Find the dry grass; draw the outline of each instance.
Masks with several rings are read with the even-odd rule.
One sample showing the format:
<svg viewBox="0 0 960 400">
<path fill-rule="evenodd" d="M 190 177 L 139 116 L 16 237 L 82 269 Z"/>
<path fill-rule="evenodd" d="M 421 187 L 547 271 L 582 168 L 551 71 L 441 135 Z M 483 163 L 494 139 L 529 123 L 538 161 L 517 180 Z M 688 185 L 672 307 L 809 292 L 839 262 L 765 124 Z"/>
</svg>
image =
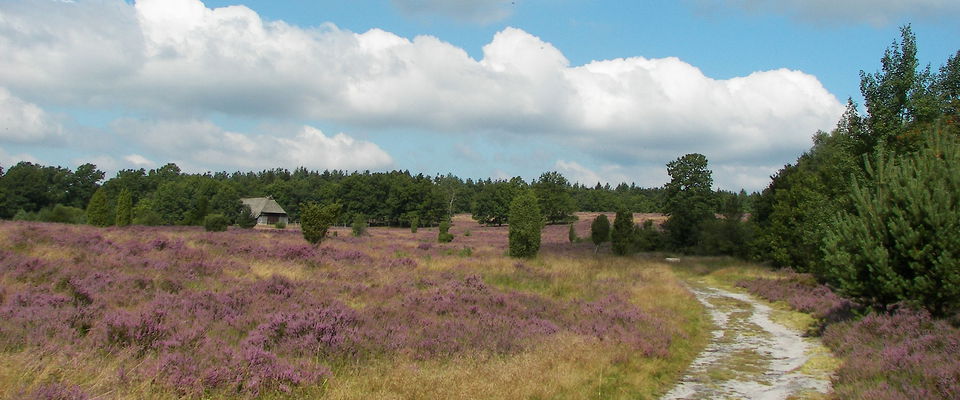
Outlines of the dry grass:
<svg viewBox="0 0 960 400">
<path fill-rule="evenodd" d="M 484 227 L 458 216 L 452 231 L 458 238 L 450 245 L 435 244 L 436 229 L 422 229 L 414 235 L 407 229 L 371 228 L 369 237 L 346 240 L 350 228 L 336 228 L 339 237 L 323 242 L 324 247 L 340 250 L 360 249 L 374 257 L 374 262 L 403 257 L 416 260 L 416 266 L 401 272 L 409 275 L 479 274 L 487 284 L 504 291 L 526 292 L 567 301 L 590 301 L 610 291 L 626 294 L 627 299 L 644 312 L 666 321 L 674 334 L 667 357 L 647 356 L 597 339 L 566 332 L 547 337 L 515 353 L 466 352 L 451 357 L 418 359 L 408 354 L 388 354 L 354 363 L 332 364 L 333 376 L 324 383 L 291 388 L 291 392 L 274 391 L 261 393 L 261 398 L 406 399 L 458 398 L 509 399 L 653 398 L 668 390 L 708 341 L 708 321 L 701 306 L 679 281 L 672 267 L 659 261 L 637 257 L 625 258 L 594 254 L 589 246 L 568 250 L 565 226 L 550 226 L 554 236 L 547 236 L 544 244 L 560 251 L 547 251 L 534 260 L 518 260 L 504 256 L 506 227 Z M 149 379 L 123 377 L 141 361 L 135 354 L 94 351 L 66 353 L 56 349 L 29 348 L 0 350 L 0 398 L 18 398 L 46 383 L 65 382 L 101 398 L 134 399 L 143 398 L 164 399 L 178 397 L 175 392 Z M 246 259 L 205 243 L 199 230 L 178 228 L 156 231 L 170 238 L 182 239 L 187 246 L 239 265 L 223 272 L 224 276 L 250 282 L 280 275 L 292 281 L 320 281 L 334 267 L 310 265 L 299 260 Z M 98 257 L 53 244 L 37 243 L 16 252 L 60 263 L 71 263 L 78 257 Z M 394 280 L 393 271 L 385 268 L 370 268 L 362 283 L 373 286 L 384 285 Z M 250 231 L 266 242 L 300 243 L 300 237 L 271 230 Z M 185 282 L 185 290 L 222 290 L 224 283 L 208 276 Z M 123 229 L 99 230 L 105 238 L 119 242 L 131 240 Z M 346 305 L 359 310 L 366 306 L 365 298 L 336 293 Z M 0 246 L 11 250 L 8 226 L 0 230 Z M 216 398 L 243 396 L 218 390 L 205 392 L 203 397 Z M 26 283 L 0 280 L 10 294 Z M 433 249 L 426 251 L 416 250 L 421 243 L 432 243 Z M 337 267 L 366 271 L 362 264 Z M 582 215 L 577 229 L 591 220 Z M 458 253 L 462 248 L 471 248 L 471 256 Z M 243 335 L 243 332 L 221 332 L 217 335 Z M 78 230 L 95 229 L 87 227 L 70 228 Z"/>
</svg>

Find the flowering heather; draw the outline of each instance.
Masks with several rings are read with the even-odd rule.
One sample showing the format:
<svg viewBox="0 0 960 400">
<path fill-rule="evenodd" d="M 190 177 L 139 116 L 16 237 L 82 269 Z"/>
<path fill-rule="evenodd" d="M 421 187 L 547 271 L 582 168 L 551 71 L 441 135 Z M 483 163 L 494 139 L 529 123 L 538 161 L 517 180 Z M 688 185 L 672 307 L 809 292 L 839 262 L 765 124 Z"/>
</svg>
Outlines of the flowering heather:
<svg viewBox="0 0 960 400">
<path fill-rule="evenodd" d="M 960 336 L 960 331 L 941 320 L 932 319 L 927 312 L 903 308 L 891 313 L 872 313 L 859 320 L 840 323 L 829 326 L 823 336 L 824 343 L 846 360 L 834 379 L 835 393 L 841 398 L 898 399 L 910 400 L 921 399 L 960 399 Z"/>
<path fill-rule="evenodd" d="M 680 322 L 662 318 L 664 311 L 632 302 L 631 283 L 611 284 L 624 273 L 604 269 L 596 260 L 590 244 L 567 244 L 566 226 L 548 226 L 544 232 L 545 257 L 559 257 L 552 261 L 533 260 L 520 265 L 506 257 L 506 230 L 457 222 L 450 231 L 458 236 L 453 244 L 436 244 L 434 229 L 369 229 L 370 236 L 352 237 L 343 232 L 315 247 L 304 242 L 299 232 L 231 229 L 225 232 L 207 232 L 191 227 L 142 227 L 106 228 L 23 222 L 0 222 L 0 364 L 26 355 L 47 352 L 76 355 L 62 371 L 107 369 L 93 375 L 113 377 L 90 383 L 77 376 L 55 384 L 38 374 L 0 389 L 0 397 L 18 395 L 36 398 L 81 398 L 106 396 L 119 390 L 155 390 L 176 397 L 254 397 L 271 393 L 319 393 L 346 376 L 348 366 L 377 362 L 439 362 L 467 357 L 510 357 L 536 350 L 555 337 L 576 337 L 619 354 L 633 354 L 635 359 L 674 359 L 670 349 L 676 335 L 683 335 Z M 591 274 L 604 272 L 608 275 L 595 279 Z"/>
<path fill-rule="evenodd" d="M 775 278 L 759 278 L 741 281 L 737 282 L 737 286 L 745 288 L 750 292 L 771 301 L 784 301 L 796 310 L 808 313 L 826 323 L 840 321 L 851 317 L 851 311 L 857 306 L 853 302 L 834 293 L 829 287 L 817 283 L 811 274 L 796 273 L 788 270 L 781 273 L 781 277 Z"/>
</svg>

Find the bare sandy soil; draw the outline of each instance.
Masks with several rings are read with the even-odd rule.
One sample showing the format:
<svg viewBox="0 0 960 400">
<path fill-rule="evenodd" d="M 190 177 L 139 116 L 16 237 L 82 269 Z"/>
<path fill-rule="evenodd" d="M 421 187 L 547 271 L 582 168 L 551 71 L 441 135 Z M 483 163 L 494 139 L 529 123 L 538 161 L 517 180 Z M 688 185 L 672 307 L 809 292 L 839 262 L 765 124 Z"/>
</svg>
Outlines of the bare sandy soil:
<svg viewBox="0 0 960 400">
<path fill-rule="evenodd" d="M 815 339 L 801 337 L 801 333 L 771 320 L 772 308 L 746 295 L 716 288 L 696 285 L 690 288 L 702 304 L 708 309 L 716 327 L 710 344 L 694 361 L 678 385 L 665 395 L 662 399 L 724 399 L 731 398 L 758 399 L 819 398 L 830 390 L 829 376 L 807 366 L 814 355 L 825 350 Z"/>
</svg>

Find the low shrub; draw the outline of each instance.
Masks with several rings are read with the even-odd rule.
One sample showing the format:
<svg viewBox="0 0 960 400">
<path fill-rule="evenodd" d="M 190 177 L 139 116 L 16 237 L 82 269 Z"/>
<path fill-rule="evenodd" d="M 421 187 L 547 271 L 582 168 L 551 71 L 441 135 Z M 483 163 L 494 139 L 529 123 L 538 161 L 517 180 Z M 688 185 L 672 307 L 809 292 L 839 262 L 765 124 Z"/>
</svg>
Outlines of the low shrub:
<svg viewBox="0 0 960 400">
<path fill-rule="evenodd" d="M 449 233 L 450 223 L 447 221 L 442 221 L 439 226 L 438 238 L 438 242 L 443 243 L 449 243 L 454 239 L 454 235 Z"/>
<path fill-rule="evenodd" d="M 211 232 L 220 232 L 225 231 L 229 225 L 229 221 L 224 215 L 220 214 L 209 214 L 204 219 L 204 227 L 206 231 Z"/>
</svg>

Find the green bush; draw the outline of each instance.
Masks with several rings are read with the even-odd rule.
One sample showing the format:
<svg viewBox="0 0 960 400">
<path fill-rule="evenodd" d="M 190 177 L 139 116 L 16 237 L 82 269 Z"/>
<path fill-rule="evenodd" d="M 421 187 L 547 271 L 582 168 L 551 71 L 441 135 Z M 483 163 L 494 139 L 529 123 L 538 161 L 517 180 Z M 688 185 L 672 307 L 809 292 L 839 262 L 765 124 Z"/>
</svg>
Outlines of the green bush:
<svg viewBox="0 0 960 400">
<path fill-rule="evenodd" d="M 637 251 L 655 251 L 661 249 L 663 245 L 663 235 L 654 225 L 652 220 L 645 220 L 640 228 L 636 232 L 633 245 L 632 247 Z"/>
<path fill-rule="evenodd" d="M 81 224 L 85 223 L 86 219 L 84 210 L 74 207 L 58 204 L 51 208 L 44 208 L 37 212 L 27 212 L 20 210 L 13 216 L 14 220 L 23 221 L 28 221 L 51 222 L 73 224 Z"/>
<path fill-rule="evenodd" d="M 576 243 L 579 239 L 575 230 L 574 225 L 573 223 L 569 224 L 568 235 L 568 239 L 570 243 Z"/>
<path fill-rule="evenodd" d="M 451 242 L 454 238 L 453 234 L 448 233 L 450 226 L 449 221 L 442 221 L 439 226 L 438 238 L 438 242 L 443 243 L 447 243 Z"/>
<path fill-rule="evenodd" d="M 335 222 L 339 215 L 341 206 L 335 203 L 322 206 L 316 203 L 308 203 L 301 206 L 300 215 L 301 227 L 304 238 L 311 244 L 318 244 L 324 239 L 330 226 Z"/>
<path fill-rule="evenodd" d="M 203 222 L 205 230 L 209 232 L 219 232 L 226 231 L 229 225 L 229 221 L 227 217 L 221 214 L 210 214 L 205 217 Z"/>
<path fill-rule="evenodd" d="M 281 229 L 279 230 L 285 229 L 287 225 L 286 223 L 282 221 L 279 221 L 273 226 L 277 229 Z"/>
<path fill-rule="evenodd" d="M 541 242 L 541 230 L 543 226 L 543 220 L 537 198 L 531 190 L 524 190 L 514 198 L 510 205 L 509 224 L 509 254 L 513 257 L 531 258 L 537 255 Z"/>
<path fill-rule="evenodd" d="M 898 159 L 888 160 L 880 157 L 875 166 L 867 165 L 868 182 L 864 184 L 854 183 L 851 196 L 855 211 L 840 214 L 831 222 L 823 243 L 825 257 L 822 274 L 844 294 L 855 298 L 862 303 L 878 306 L 906 302 L 922 306 L 938 317 L 960 312 L 960 191 L 960 141 L 936 132 L 922 150 Z"/>
<path fill-rule="evenodd" d="M 236 222 L 238 226 L 245 229 L 249 229 L 255 227 L 257 224 L 257 219 L 253 216 L 249 206 L 243 205 L 237 218 Z"/>
<path fill-rule="evenodd" d="M 125 188 L 119 193 L 117 200 L 115 223 L 118 226 L 127 226 L 131 224 L 133 219 L 133 210 L 132 195 L 130 191 Z"/>
<path fill-rule="evenodd" d="M 409 219 L 410 223 L 410 227 L 411 233 L 417 233 L 419 226 L 419 216 L 416 214 L 412 214 Z"/>
<path fill-rule="evenodd" d="M 591 240 L 595 245 L 598 252 L 600 244 L 610 241 L 610 225 L 608 217 L 603 214 L 599 214 L 591 224 Z"/>
<path fill-rule="evenodd" d="M 612 250 L 615 255 L 627 255 L 634 251 L 634 247 L 636 232 L 636 226 L 633 221 L 633 213 L 623 210 L 619 210 L 616 214 L 611 234 Z"/>
<path fill-rule="evenodd" d="M 359 214 L 355 216 L 355 217 L 353 222 L 351 226 L 352 230 L 352 235 L 355 237 L 359 237 L 365 235 L 367 231 L 368 225 L 366 216 Z"/>
<path fill-rule="evenodd" d="M 110 212 L 107 196 L 104 188 L 100 188 L 95 191 L 88 204 L 86 211 L 88 223 L 95 226 L 104 227 L 112 225 L 114 221 L 114 219 Z"/>
</svg>

